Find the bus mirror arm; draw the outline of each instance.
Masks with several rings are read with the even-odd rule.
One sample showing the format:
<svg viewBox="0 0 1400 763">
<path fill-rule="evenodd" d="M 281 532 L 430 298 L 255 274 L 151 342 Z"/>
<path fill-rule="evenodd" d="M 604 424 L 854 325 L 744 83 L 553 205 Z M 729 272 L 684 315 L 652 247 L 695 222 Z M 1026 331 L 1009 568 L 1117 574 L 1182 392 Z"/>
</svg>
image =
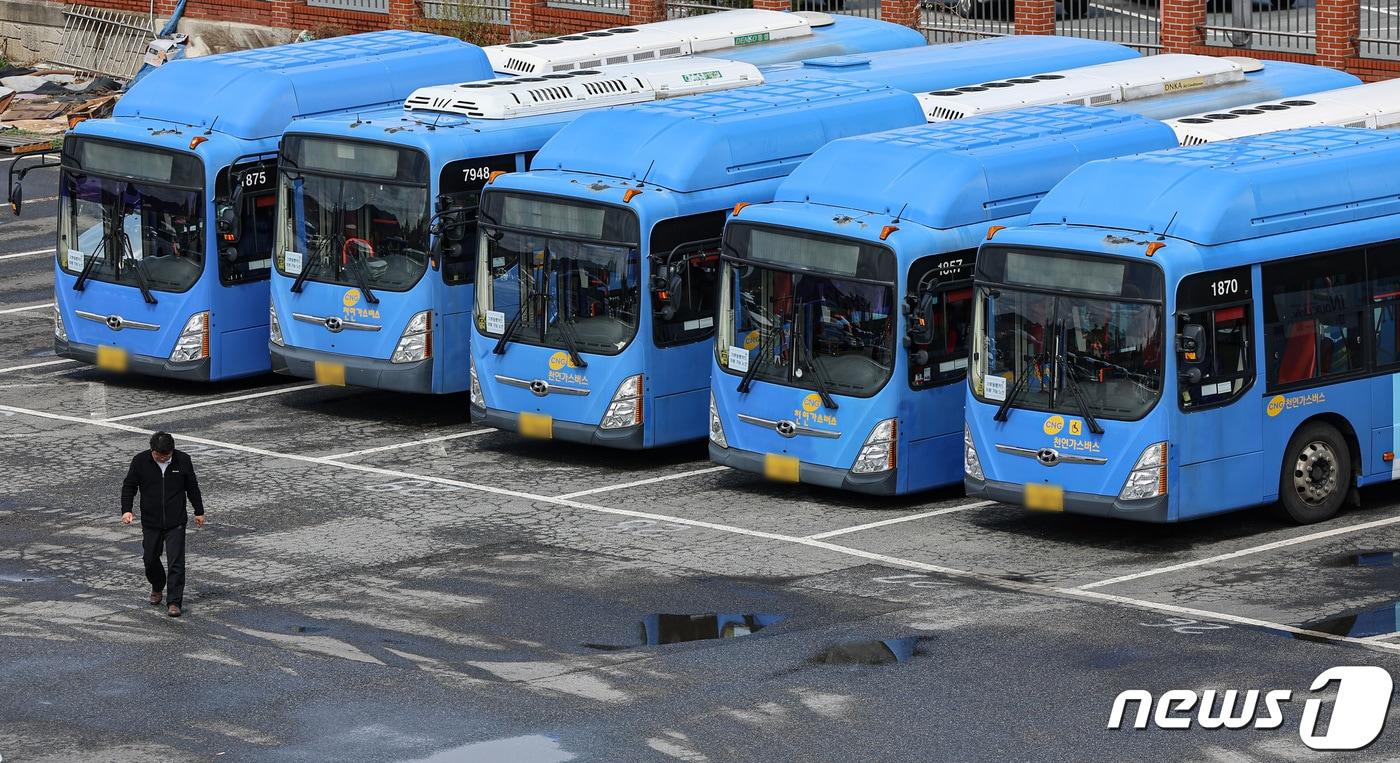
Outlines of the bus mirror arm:
<svg viewBox="0 0 1400 763">
<path fill-rule="evenodd" d="M 1201 351 L 1204 343 L 1205 329 L 1201 324 L 1188 323 L 1183 325 L 1180 333 L 1177 337 L 1177 350 L 1181 366 L 1180 379 L 1190 384 L 1198 384 L 1204 374 L 1202 367 Z"/>
</svg>

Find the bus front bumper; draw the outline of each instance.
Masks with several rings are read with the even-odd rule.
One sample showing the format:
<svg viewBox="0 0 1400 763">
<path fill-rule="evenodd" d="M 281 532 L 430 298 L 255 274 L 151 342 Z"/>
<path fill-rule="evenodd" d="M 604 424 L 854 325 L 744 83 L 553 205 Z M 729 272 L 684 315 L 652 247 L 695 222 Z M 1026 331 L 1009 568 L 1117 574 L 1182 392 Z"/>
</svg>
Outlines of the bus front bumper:
<svg viewBox="0 0 1400 763">
<path fill-rule="evenodd" d="M 644 448 L 644 427 L 640 425 L 619 429 L 603 429 L 596 425 L 553 419 L 550 424 L 552 440 L 628 450 L 639 450 Z M 473 406 L 470 409 L 472 422 L 481 422 L 501 430 L 520 433 L 519 413 Z"/>
<path fill-rule="evenodd" d="M 211 381 L 211 360 L 207 358 L 186 362 L 173 362 L 165 358 L 139 355 L 128 353 L 126 357 L 126 373 L 191 381 Z M 56 338 L 54 344 L 55 354 L 60 357 L 72 359 L 90 365 L 96 365 L 97 346 L 68 341 Z"/>
<path fill-rule="evenodd" d="M 431 394 L 433 390 L 433 358 L 407 363 L 393 363 L 383 360 L 337 354 L 269 343 L 270 366 L 274 372 L 307 379 L 317 379 L 316 362 L 342 367 L 344 385 L 404 392 Z"/>
<path fill-rule="evenodd" d="M 1171 521 L 1168 516 L 1168 497 L 1164 495 L 1156 498 L 1136 501 L 1123 501 L 1111 496 L 1083 493 L 1065 492 L 1063 498 L 1063 512 L 1146 522 L 1162 523 Z M 1024 485 L 995 481 L 975 480 L 969 477 L 964 477 L 965 492 L 968 497 L 987 499 L 1015 506 L 1024 506 Z"/>
<path fill-rule="evenodd" d="M 841 468 L 801 462 L 798 469 L 798 482 L 853 492 L 877 495 L 893 495 L 897 493 L 897 469 L 871 474 L 856 474 Z M 766 454 L 747 451 L 735 448 L 721 448 L 710 441 L 708 454 L 713 462 L 739 470 L 763 475 L 765 471 Z"/>
</svg>

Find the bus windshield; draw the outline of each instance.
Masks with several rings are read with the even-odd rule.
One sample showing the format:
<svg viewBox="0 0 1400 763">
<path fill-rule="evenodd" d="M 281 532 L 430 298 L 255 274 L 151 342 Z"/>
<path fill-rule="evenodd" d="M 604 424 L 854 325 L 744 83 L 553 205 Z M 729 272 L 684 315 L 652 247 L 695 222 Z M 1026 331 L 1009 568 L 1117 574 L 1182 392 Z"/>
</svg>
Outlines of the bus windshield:
<svg viewBox="0 0 1400 763">
<path fill-rule="evenodd" d="M 481 259 L 477 267 L 476 314 L 478 329 L 488 336 L 563 349 L 575 345 L 580 351 L 613 355 L 625 349 L 636 334 L 640 301 L 640 267 L 637 217 L 629 210 L 517 193 L 488 192 L 481 205 Z"/>
<path fill-rule="evenodd" d="M 280 178 L 280 215 L 276 264 L 281 275 L 302 280 L 388 291 L 404 291 L 414 286 L 426 271 L 428 260 L 429 195 L 427 161 L 423 154 L 411 150 L 343 140 L 288 136 L 284 141 Z"/>
<path fill-rule="evenodd" d="M 202 274 L 205 244 L 202 169 L 198 158 L 168 152 L 76 137 L 65 147 L 60 187 L 59 264 L 64 271 L 72 275 L 149 290 L 177 292 L 188 290 Z"/>
<path fill-rule="evenodd" d="M 1122 420 L 1135 420 L 1146 414 L 1161 395 L 1163 371 L 1163 279 L 1160 269 L 1145 263 L 1067 253 L 996 248 L 983 250 L 978 257 L 972 345 L 971 383 L 974 394 L 984 402 L 1020 408 Z"/>
<path fill-rule="evenodd" d="M 871 396 L 891 378 L 894 354 L 894 254 L 885 249 L 854 240 L 753 226 L 731 224 L 727 232 L 726 259 L 722 273 L 717 348 L 721 367 L 734 374 L 790 386 L 852 396 Z"/>
</svg>

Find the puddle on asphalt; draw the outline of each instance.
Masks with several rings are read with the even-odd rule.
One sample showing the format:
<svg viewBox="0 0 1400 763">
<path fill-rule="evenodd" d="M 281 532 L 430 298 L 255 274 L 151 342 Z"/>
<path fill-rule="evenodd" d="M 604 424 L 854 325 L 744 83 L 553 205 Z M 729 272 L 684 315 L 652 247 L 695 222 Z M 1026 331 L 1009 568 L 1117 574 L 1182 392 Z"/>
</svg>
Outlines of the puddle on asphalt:
<svg viewBox="0 0 1400 763">
<path fill-rule="evenodd" d="M 640 624 L 641 639 L 645 645 L 659 645 L 711 639 L 729 638 L 748 635 L 783 620 L 784 615 L 762 614 L 705 613 L 701 614 L 648 614 Z"/>
<path fill-rule="evenodd" d="M 405 763 L 465 763 L 469 762 L 509 760 L 513 763 L 561 763 L 575 759 L 575 755 L 561 748 L 558 740 L 539 734 L 473 743 L 442 751 L 425 758 L 420 758 Z"/>
<path fill-rule="evenodd" d="M 42 577 L 22 574 L 0 574 L 0 583 L 24 583 L 41 582 L 47 579 Z"/>
<path fill-rule="evenodd" d="M 1305 624 L 1299 627 L 1309 630 L 1335 635 L 1360 638 L 1390 634 L 1400 632 L 1400 602 L 1390 602 L 1381 606 L 1360 612 L 1334 617 Z M 1295 634 L 1296 639 L 1318 641 L 1319 639 L 1303 634 Z"/>
<path fill-rule="evenodd" d="M 1351 553 L 1332 558 L 1326 565 L 1332 567 L 1367 567 L 1371 568 L 1394 567 L 1396 551 L 1392 550 L 1369 550 Z"/>
<path fill-rule="evenodd" d="M 823 651 L 811 661 L 817 664 L 833 664 L 882 665 L 907 661 L 914 656 L 920 639 L 916 636 L 903 638 L 850 642 L 834 646 Z"/>
</svg>

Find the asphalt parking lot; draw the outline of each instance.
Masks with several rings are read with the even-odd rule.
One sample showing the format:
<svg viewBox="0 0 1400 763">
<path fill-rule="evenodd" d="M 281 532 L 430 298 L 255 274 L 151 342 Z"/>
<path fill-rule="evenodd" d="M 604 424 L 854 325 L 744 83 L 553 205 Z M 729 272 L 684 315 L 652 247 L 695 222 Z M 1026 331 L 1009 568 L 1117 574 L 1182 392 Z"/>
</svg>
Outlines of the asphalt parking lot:
<svg viewBox="0 0 1400 763">
<path fill-rule="evenodd" d="M 1400 671 L 1400 639 L 1394 631 L 1399 570 L 1385 552 L 1400 548 L 1400 489 L 1365 491 L 1362 506 L 1320 526 L 1289 527 L 1264 509 L 1165 528 L 1033 512 L 966 499 L 958 489 L 893 501 L 770 483 L 708 463 L 703 445 L 633 455 L 530 442 L 470 423 L 465 396 L 431 398 L 322 386 L 276 377 L 205 386 L 107 374 L 51 356 L 51 253 L 56 173 L 32 173 L 25 216 L 0 220 L 0 447 L 6 472 L 0 492 L 0 755 L 5 760 L 687 760 L 1315 760 L 1298 735 L 1304 700 L 1332 700 L 1336 690 L 1308 691 L 1316 675 L 1336 665 L 1371 665 Z M 161 428 L 195 459 L 210 522 L 190 532 L 186 615 L 177 620 L 146 604 L 139 529 L 118 523 L 118 490 L 128 460 Z M 1292 690 L 1279 729 L 1107 729 L 1115 696 L 1128 689 Z M 648 645 L 646 622 L 665 630 L 707 612 L 752 615 L 734 637 Z M 1393 723 L 1369 749 L 1333 760 L 1400 757 L 1400 725 Z"/>
</svg>

